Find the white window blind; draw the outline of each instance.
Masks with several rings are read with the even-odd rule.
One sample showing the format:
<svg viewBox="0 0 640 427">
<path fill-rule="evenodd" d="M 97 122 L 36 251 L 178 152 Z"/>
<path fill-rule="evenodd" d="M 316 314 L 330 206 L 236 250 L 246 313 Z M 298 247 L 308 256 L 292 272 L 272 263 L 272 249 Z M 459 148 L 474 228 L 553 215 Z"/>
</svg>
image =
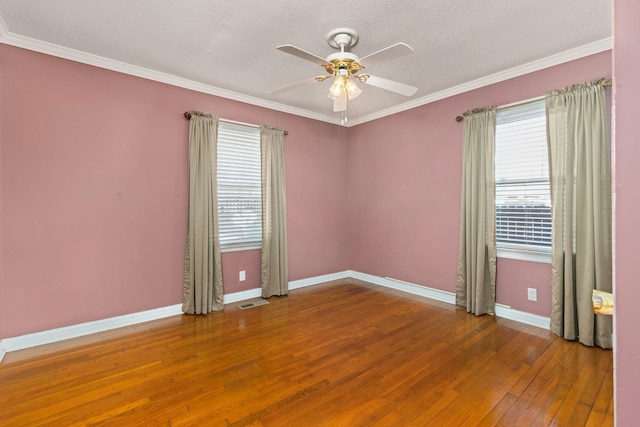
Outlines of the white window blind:
<svg viewBox="0 0 640 427">
<path fill-rule="evenodd" d="M 218 130 L 217 173 L 220 246 L 222 250 L 234 250 L 256 248 L 260 248 L 262 235 L 261 224 L 261 178 L 260 129 L 231 123 L 220 122 Z"/>
<path fill-rule="evenodd" d="M 497 111 L 495 158 L 496 190 L 496 239 L 499 256 L 539 261 L 549 261 L 551 242 L 551 211 L 545 105 L 544 99 L 519 106 Z"/>
</svg>

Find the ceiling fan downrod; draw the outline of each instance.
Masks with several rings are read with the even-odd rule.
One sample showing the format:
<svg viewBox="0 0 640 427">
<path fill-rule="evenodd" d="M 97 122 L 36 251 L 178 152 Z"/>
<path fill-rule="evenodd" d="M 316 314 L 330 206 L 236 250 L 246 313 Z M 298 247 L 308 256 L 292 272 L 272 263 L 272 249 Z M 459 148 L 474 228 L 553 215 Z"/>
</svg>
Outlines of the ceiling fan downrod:
<svg viewBox="0 0 640 427">
<path fill-rule="evenodd" d="M 356 45 L 358 40 L 358 34 L 355 30 L 348 28 L 337 28 L 328 32 L 326 39 L 328 44 L 336 49 L 340 49 L 344 52 L 344 48 L 350 48 Z"/>
</svg>

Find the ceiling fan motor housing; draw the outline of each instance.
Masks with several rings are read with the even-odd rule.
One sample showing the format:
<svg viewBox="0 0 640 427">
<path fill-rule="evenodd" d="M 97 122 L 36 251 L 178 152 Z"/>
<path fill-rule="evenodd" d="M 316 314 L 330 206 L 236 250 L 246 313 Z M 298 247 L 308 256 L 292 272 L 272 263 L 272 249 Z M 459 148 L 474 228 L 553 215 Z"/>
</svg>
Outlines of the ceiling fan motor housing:
<svg viewBox="0 0 640 427">
<path fill-rule="evenodd" d="M 358 64 L 358 56 L 350 52 L 346 52 L 345 50 L 355 45 L 358 40 L 358 35 L 355 30 L 348 28 L 336 28 L 328 33 L 327 38 L 328 45 L 341 50 L 326 57 L 326 61 L 332 65 L 324 67 L 329 74 L 336 75 L 342 75 L 347 76 L 352 75 L 364 68 Z"/>
<path fill-rule="evenodd" d="M 329 74 L 334 75 L 343 75 L 347 76 L 356 74 L 356 73 L 365 68 L 357 62 L 358 56 L 347 53 L 338 53 L 330 55 L 327 59 L 328 64 L 324 67 Z"/>
</svg>

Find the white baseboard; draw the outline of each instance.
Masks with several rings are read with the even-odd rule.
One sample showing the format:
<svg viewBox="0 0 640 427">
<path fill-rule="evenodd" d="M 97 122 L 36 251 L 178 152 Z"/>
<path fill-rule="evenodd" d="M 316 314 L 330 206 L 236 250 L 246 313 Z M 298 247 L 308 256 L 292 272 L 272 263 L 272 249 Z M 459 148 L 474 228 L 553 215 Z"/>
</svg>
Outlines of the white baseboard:
<svg viewBox="0 0 640 427">
<path fill-rule="evenodd" d="M 0 362 L 1 362 L 3 358 L 7 351 L 5 347 L 4 348 L 4 344 L 0 339 Z"/>
<path fill-rule="evenodd" d="M 546 330 L 550 330 L 550 318 L 548 317 L 538 315 L 513 309 L 510 307 L 496 304 L 496 316 L 521 323 L 537 327 Z"/>
<path fill-rule="evenodd" d="M 293 290 L 328 282 L 336 280 L 347 279 L 350 277 L 350 271 L 344 271 L 340 272 L 329 274 L 303 279 L 288 282 L 288 289 Z"/>
<path fill-rule="evenodd" d="M 455 294 L 453 293 L 423 286 L 400 280 L 387 277 L 384 278 L 354 271 L 350 271 L 350 275 L 351 277 L 385 287 L 405 292 L 411 294 L 436 300 L 451 304 L 455 304 Z"/>
<path fill-rule="evenodd" d="M 7 352 L 19 350 L 92 334 L 172 316 L 182 314 L 182 304 L 174 305 L 116 317 L 98 320 L 0 340 L 0 363 Z M 451 304 L 455 304 L 455 294 L 453 293 L 423 286 L 387 277 L 385 278 L 355 271 L 349 270 L 340 272 L 302 279 L 289 282 L 289 291 L 336 280 L 352 278 L 415 295 L 440 301 Z M 516 310 L 504 305 L 496 304 L 496 316 L 545 329 L 550 329 L 550 318 Z M 261 288 L 224 295 L 224 303 L 229 304 L 249 299 L 261 297 Z"/>
<path fill-rule="evenodd" d="M 6 338 L 1 341 L 1 345 L 7 350 L 5 352 L 14 351 L 59 341 L 83 336 L 141 323 L 171 316 L 181 314 L 181 304 L 176 304 L 171 306 L 154 309 L 110 318 L 87 322 L 83 323 L 24 335 L 10 338 Z"/>
<path fill-rule="evenodd" d="M 94 321 L 43 331 L 0 340 L 0 363 L 7 352 L 19 350 L 92 334 L 172 316 L 182 314 L 182 304 L 177 304 L 171 306 Z M 339 279 L 349 278 L 349 271 L 335 273 L 289 282 L 289 289 L 297 289 Z M 224 304 L 229 304 L 250 299 L 262 297 L 262 290 L 258 288 L 224 295 Z"/>
<path fill-rule="evenodd" d="M 237 302 L 255 298 L 259 298 L 262 296 L 262 292 L 261 288 L 257 288 L 253 289 L 247 290 L 225 295 L 224 296 L 224 305 L 229 304 Z"/>
<path fill-rule="evenodd" d="M 288 284 L 288 290 L 293 290 L 324 283 L 335 280 L 345 279 L 349 278 L 349 271 L 340 272 L 291 281 Z M 255 298 L 260 298 L 262 295 L 262 288 L 257 288 L 226 295 L 224 297 L 224 305 Z"/>
<path fill-rule="evenodd" d="M 416 295 L 444 302 L 451 304 L 455 304 L 455 293 L 440 290 L 419 285 L 387 277 L 384 278 L 354 271 L 350 271 L 349 276 L 353 278 Z M 507 319 L 548 330 L 550 329 L 550 318 L 513 309 L 509 306 L 497 303 L 496 306 L 496 316 Z"/>
</svg>

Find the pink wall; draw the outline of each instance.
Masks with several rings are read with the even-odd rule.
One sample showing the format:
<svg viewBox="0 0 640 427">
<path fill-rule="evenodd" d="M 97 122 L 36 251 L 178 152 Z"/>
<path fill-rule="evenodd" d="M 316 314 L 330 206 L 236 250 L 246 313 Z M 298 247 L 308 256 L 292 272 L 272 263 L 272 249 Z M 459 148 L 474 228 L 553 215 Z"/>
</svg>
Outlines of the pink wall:
<svg viewBox="0 0 640 427">
<path fill-rule="evenodd" d="M 348 129 L 333 125 L 319 125 L 305 119 L 302 126 L 296 127 L 296 143 L 286 147 L 287 215 L 288 231 L 289 281 L 343 271 L 349 269 L 349 258 L 347 200 L 348 191 L 346 186 L 348 169 L 347 136 Z"/>
<path fill-rule="evenodd" d="M 237 292 L 249 290 L 261 287 L 261 251 L 257 248 L 256 250 L 236 251 L 222 253 L 223 279 L 224 291 L 225 295 Z M 245 271 L 246 278 L 245 281 L 239 281 L 239 271 Z"/>
<path fill-rule="evenodd" d="M 605 52 L 472 91 L 351 128 L 349 136 L 349 199 L 351 268 L 357 271 L 394 278 L 451 292 L 455 291 L 460 209 L 462 125 L 454 120 L 456 116 L 471 108 L 494 104 L 501 105 L 540 96 L 548 90 L 599 77 L 611 76 L 611 52 Z M 516 309 L 546 316 L 550 315 L 549 264 L 500 259 L 497 286 L 497 301 Z M 527 287 L 538 288 L 538 303 L 527 302 Z"/>
<path fill-rule="evenodd" d="M 637 44 L 640 39 L 640 2 L 615 0 L 614 46 L 614 148 L 615 152 L 614 169 L 615 182 L 614 207 L 614 241 L 615 347 L 614 373 L 616 426 L 638 425 L 638 404 L 640 392 L 640 344 L 638 330 L 640 315 L 637 304 L 640 299 L 640 287 L 638 283 L 638 255 L 640 251 L 640 230 L 637 213 L 640 209 L 640 169 L 637 164 L 640 157 L 640 123 L 637 112 L 637 105 L 640 94 L 640 51 Z"/>
<path fill-rule="evenodd" d="M 542 316 L 549 317 L 551 313 L 551 294 L 550 289 L 551 267 L 549 263 L 541 263 L 499 258 L 497 262 L 496 297 L 497 302 L 510 306 L 518 310 Z M 532 288 L 537 289 L 537 301 L 534 302 L 527 299 L 527 288 Z"/>
<path fill-rule="evenodd" d="M 187 122 L 180 113 L 193 109 L 212 112 L 228 119 L 281 126 L 289 131 L 285 152 L 287 183 L 290 281 L 350 269 L 380 276 L 386 276 L 454 292 L 458 242 L 462 127 L 453 117 L 468 109 L 493 103 L 498 105 L 538 96 L 550 89 L 593 78 L 611 75 L 611 53 L 603 53 L 429 104 L 418 108 L 348 129 L 6 46 L 0 45 L 2 80 L 0 143 L 2 210 L 0 233 L 2 240 L 0 295 L 0 338 L 12 336 L 180 303 L 181 297 L 187 180 Z M 497 301 L 534 314 L 549 315 L 548 264 L 499 259 Z M 256 288 L 259 282 L 259 251 L 224 253 L 223 268 L 226 294 Z M 538 303 L 526 301 L 526 287 L 538 288 Z M 238 281 L 239 270 L 247 271 L 247 281 Z"/>
<path fill-rule="evenodd" d="M 348 269 L 346 158 L 345 129 L 323 123 L 7 46 L 0 45 L 2 127 L 0 131 L 2 210 L 2 275 L 0 283 L 0 338 L 13 336 L 181 303 L 187 184 L 188 121 L 181 116 L 184 111 L 195 109 L 214 113 L 226 119 L 280 126 L 289 131 L 285 150 L 289 219 L 290 280 Z M 225 254 L 224 275 L 237 278 L 237 268 L 247 269 L 248 282 L 254 282 L 259 266 L 253 254 Z M 244 284 L 230 280 L 227 291 L 242 290 Z"/>
</svg>

